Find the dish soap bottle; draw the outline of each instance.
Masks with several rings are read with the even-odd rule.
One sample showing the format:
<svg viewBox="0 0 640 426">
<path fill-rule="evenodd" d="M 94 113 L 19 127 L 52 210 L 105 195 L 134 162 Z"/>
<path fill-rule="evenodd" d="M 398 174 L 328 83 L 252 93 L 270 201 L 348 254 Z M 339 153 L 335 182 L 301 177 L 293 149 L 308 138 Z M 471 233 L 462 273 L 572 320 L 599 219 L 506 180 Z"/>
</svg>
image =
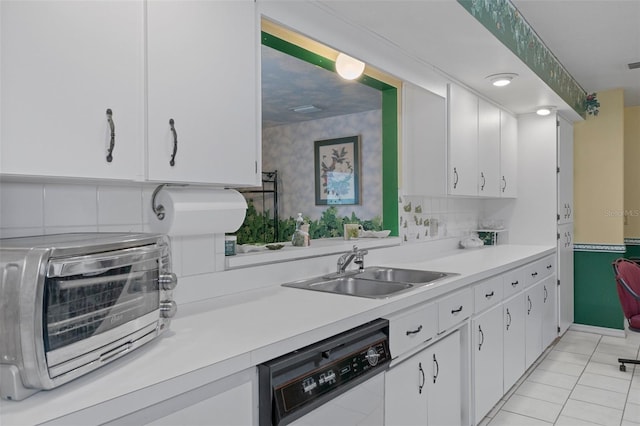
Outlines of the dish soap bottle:
<svg viewBox="0 0 640 426">
<path fill-rule="evenodd" d="M 305 247 L 309 245 L 309 240 L 310 240 L 308 231 L 309 225 L 305 224 L 302 215 L 302 213 L 298 213 L 298 217 L 296 219 L 296 228 L 292 237 L 292 246 Z"/>
</svg>

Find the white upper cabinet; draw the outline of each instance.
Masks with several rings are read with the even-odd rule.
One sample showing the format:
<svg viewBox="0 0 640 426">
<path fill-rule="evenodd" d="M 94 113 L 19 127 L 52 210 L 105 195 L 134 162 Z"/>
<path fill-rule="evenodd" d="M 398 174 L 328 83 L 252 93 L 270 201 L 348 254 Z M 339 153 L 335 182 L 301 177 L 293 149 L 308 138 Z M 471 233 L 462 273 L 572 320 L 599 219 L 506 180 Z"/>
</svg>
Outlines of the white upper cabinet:
<svg viewBox="0 0 640 426">
<path fill-rule="evenodd" d="M 498 197 L 500 194 L 500 147 L 501 125 L 501 111 L 493 105 L 479 98 L 478 105 L 478 196 Z"/>
<path fill-rule="evenodd" d="M 1 1 L 1 117 L 0 172 L 9 175 L 125 179 L 143 179 L 144 109 L 144 6 L 142 2 L 50 1 Z M 106 160 L 114 134 L 111 161 Z M 113 124 L 112 132 L 109 115 Z"/>
<path fill-rule="evenodd" d="M 517 189 L 517 122 L 515 118 L 487 101 L 460 87 L 450 84 L 448 88 L 448 193 L 452 195 L 489 197 L 493 198 L 504 197 L 515 197 Z"/>
<path fill-rule="evenodd" d="M 558 117 L 557 128 L 558 176 L 557 182 L 558 188 L 558 220 L 559 224 L 570 223 L 574 221 L 573 216 L 573 126 L 568 121 L 561 117 Z"/>
<path fill-rule="evenodd" d="M 147 2 L 148 24 L 148 114 L 147 179 L 153 181 L 207 183 L 226 185 L 255 185 L 259 183 L 260 169 L 260 139 L 258 131 L 259 105 L 259 34 L 255 3 L 249 0 L 233 1 L 166 2 L 162 1 Z"/>
<path fill-rule="evenodd" d="M 518 157 L 517 148 L 518 142 L 517 134 L 518 130 L 517 125 L 517 118 L 501 110 L 500 115 L 500 196 L 503 197 L 515 198 L 517 195 L 517 163 Z"/>
<path fill-rule="evenodd" d="M 422 88 L 405 82 L 403 88 L 402 126 L 403 148 L 403 177 L 402 190 L 405 195 L 432 195 L 441 196 L 446 194 L 446 103 L 445 99 Z"/>
<path fill-rule="evenodd" d="M 450 195 L 461 195 L 474 196 L 478 194 L 478 97 L 456 85 L 448 85 L 448 162 L 449 166 L 448 175 L 448 187 Z"/>
</svg>

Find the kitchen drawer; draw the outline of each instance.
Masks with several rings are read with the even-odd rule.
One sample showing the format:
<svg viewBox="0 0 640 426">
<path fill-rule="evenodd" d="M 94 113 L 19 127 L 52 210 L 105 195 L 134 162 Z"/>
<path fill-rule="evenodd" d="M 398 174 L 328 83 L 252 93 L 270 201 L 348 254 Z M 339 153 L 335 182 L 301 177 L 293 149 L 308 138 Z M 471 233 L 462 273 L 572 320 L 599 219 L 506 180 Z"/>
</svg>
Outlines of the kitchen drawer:
<svg viewBox="0 0 640 426">
<path fill-rule="evenodd" d="M 438 332 L 440 333 L 463 321 L 470 316 L 473 311 L 473 288 L 469 288 L 464 290 L 457 292 L 438 301 Z"/>
<path fill-rule="evenodd" d="M 481 282 L 474 287 L 474 312 L 477 313 L 481 312 L 490 307 L 502 301 L 503 297 L 503 285 L 502 276 L 496 276 Z"/>
<path fill-rule="evenodd" d="M 527 265 L 507 272 L 502 275 L 503 279 L 503 294 L 504 300 L 524 289 L 526 283 Z"/>
<path fill-rule="evenodd" d="M 437 331 L 438 312 L 436 303 L 428 303 L 401 312 L 387 317 L 389 321 L 389 341 L 392 359 L 407 351 L 434 337 Z"/>
<path fill-rule="evenodd" d="M 551 255 L 541 259 L 533 262 L 525 267 L 526 269 L 526 273 L 525 278 L 527 287 L 555 273 L 556 266 L 555 263 L 555 255 Z"/>
</svg>

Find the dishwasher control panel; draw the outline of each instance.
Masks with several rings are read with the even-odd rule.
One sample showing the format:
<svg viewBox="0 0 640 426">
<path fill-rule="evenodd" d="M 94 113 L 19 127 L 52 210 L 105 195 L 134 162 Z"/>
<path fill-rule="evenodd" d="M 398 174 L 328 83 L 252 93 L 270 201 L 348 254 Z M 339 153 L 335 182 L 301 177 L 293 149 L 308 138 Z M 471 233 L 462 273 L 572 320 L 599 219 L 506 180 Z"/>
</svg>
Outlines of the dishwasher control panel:
<svg viewBox="0 0 640 426">
<path fill-rule="evenodd" d="M 337 388 L 342 386 L 364 374 L 386 360 L 391 360 L 387 340 L 384 339 L 367 347 L 324 366 L 295 378 L 274 389 L 276 396 L 280 401 L 285 412 L 291 411 Z"/>
</svg>

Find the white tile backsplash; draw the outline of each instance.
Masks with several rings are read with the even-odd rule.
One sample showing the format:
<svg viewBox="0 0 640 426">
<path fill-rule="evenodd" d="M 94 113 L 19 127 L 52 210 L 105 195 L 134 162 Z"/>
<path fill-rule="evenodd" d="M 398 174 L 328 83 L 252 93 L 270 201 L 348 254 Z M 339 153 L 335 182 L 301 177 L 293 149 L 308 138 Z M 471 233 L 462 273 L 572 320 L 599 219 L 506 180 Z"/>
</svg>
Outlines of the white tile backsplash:
<svg viewBox="0 0 640 426">
<path fill-rule="evenodd" d="M 104 186 L 99 186 L 98 189 L 98 223 L 101 225 L 117 225 L 140 224 L 142 220 L 142 189 L 138 187 Z"/>
<path fill-rule="evenodd" d="M 199 235 L 197 236 L 186 236 L 182 237 L 182 276 L 187 276 L 215 272 L 216 268 L 216 256 L 215 235 Z"/>
<path fill-rule="evenodd" d="M 49 228 L 57 227 L 94 226 L 96 231 L 98 223 L 97 187 L 92 185 L 78 185 L 46 184 L 44 188 L 44 224 L 46 232 L 49 233 Z"/>
<path fill-rule="evenodd" d="M 17 183 L 0 185 L 0 228 L 42 228 L 44 225 L 43 205 L 44 201 L 43 189 L 45 187 L 41 184 Z"/>
</svg>

